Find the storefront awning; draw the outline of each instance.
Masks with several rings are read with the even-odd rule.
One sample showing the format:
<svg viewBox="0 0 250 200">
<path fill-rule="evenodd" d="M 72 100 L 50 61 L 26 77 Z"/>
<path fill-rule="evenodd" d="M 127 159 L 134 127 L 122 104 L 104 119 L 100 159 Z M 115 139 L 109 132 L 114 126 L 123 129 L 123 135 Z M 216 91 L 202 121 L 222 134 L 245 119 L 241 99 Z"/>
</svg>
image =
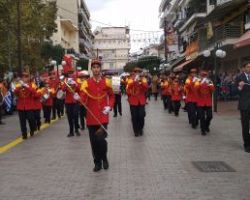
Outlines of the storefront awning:
<svg viewBox="0 0 250 200">
<path fill-rule="evenodd" d="M 173 69 L 174 72 L 179 72 L 183 70 L 184 66 L 185 66 L 194 60 L 192 59 L 190 60 L 188 60 L 182 63 Z"/>
<path fill-rule="evenodd" d="M 250 44 L 250 31 L 247 31 L 246 33 L 241 36 L 238 40 L 238 42 L 237 40 L 234 46 L 235 50 L 237 48 L 246 47 L 244 46 L 249 46 Z"/>
</svg>

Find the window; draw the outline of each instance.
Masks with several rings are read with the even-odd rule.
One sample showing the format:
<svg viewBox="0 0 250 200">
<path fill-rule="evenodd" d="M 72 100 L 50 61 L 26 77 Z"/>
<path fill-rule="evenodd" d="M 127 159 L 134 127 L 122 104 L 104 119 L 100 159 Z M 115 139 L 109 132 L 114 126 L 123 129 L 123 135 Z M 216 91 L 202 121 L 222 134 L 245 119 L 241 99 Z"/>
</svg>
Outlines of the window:
<svg viewBox="0 0 250 200">
<path fill-rule="evenodd" d="M 114 63 L 109 63 L 111 69 L 112 68 L 114 67 Z"/>
</svg>

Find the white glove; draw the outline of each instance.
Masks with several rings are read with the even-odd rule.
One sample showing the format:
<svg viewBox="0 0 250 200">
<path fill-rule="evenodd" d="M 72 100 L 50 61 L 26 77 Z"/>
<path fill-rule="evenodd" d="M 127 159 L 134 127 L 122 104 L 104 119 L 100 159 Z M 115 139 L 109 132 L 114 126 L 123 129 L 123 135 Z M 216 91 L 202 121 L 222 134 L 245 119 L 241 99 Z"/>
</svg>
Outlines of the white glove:
<svg viewBox="0 0 250 200">
<path fill-rule="evenodd" d="M 70 85 L 73 85 L 77 83 L 73 80 L 73 79 L 69 79 L 67 83 Z"/>
<path fill-rule="evenodd" d="M 191 81 L 195 82 L 199 80 L 198 79 L 197 77 L 193 77 L 193 80 Z"/>
<path fill-rule="evenodd" d="M 140 79 L 139 75 L 136 75 L 134 80 L 137 81 L 141 80 Z"/>
<path fill-rule="evenodd" d="M 102 112 L 104 112 L 102 113 L 106 115 L 109 114 L 110 110 L 111 112 L 111 107 L 109 106 L 105 106 Z"/>
<path fill-rule="evenodd" d="M 30 86 L 26 83 L 23 83 L 22 86 L 28 88 Z"/>
<path fill-rule="evenodd" d="M 201 82 L 201 84 L 206 83 L 208 83 L 208 79 L 206 78 L 204 78 Z"/>
<path fill-rule="evenodd" d="M 73 97 L 75 101 L 76 99 L 76 101 L 80 100 L 80 97 L 78 93 L 74 93 Z"/>
</svg>

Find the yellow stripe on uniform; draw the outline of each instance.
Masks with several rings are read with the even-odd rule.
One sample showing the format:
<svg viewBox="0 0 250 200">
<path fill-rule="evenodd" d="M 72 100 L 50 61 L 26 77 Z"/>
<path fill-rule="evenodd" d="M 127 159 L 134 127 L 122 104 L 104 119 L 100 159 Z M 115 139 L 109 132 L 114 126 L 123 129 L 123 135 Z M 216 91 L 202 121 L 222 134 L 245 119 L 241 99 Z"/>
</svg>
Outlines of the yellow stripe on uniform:
<svg viewBox="0 0 250 200">
<path fill-rule="evenodd" d="M 22 138 L 23 137 L 18 137 L 18 138 L 11 142 L 5 145 L 0 147 L 0 154 L 4 153 L 9 150 L 16 146 L 24 141 Z M 45 124 L 45 123 L 41 125 L 40 130 L 43 130 L 49 127 L 49 124 Z M 52 124 L 56 122 L 57 121 L 59 120 L 57 119 L 53 120 L 52 119 L 51 124 Z M 39 134 L 39 131 L 38 132 Z"/>
</svg>

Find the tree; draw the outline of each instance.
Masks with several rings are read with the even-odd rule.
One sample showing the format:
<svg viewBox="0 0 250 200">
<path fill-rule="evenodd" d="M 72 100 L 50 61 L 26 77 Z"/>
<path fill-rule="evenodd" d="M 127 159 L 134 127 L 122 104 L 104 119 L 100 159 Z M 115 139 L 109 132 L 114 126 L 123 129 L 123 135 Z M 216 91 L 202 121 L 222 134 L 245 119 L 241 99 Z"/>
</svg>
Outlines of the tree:
<svg viewBox="0 0 250 200">
<path fill-rule="evenodd" d="M 41 56 L 41 50 L 45 39 L 49 39 L 56 30 L 56 26 L 55 22 L 57 10 L 55 1 L 51 1 L 25 0 L 21 0 L 21 27 L 22 55 L 23 65 L 29 64 L 31 71 L 35 71 L 40 68 L 44 65 L 44 61 Z M 17 13 L 16 8 L 18 0 L 0 0 L 0 5 L 0 66 L 6 69 L 10 60 L 14 68 L 17 64 L 17 41 L 16 37 L 17 25 Z"/>
<path fill-rule="evenodd" d="M 129 72 L 131 72 L 135 66 L 140 67 L 140 68 L 148 70 L 151 74 L 153 74 L 157 73 L 160 64 L 161 58 L 160 58 L 156 56 L 145 56 L 147 57 L 140 58 L 136 61 L 131 62 L 127 63 L 125 67 L 124 66 L 124 71 Z M 157 70 L 154 70 L 155 69 Z"/>
</svg>

